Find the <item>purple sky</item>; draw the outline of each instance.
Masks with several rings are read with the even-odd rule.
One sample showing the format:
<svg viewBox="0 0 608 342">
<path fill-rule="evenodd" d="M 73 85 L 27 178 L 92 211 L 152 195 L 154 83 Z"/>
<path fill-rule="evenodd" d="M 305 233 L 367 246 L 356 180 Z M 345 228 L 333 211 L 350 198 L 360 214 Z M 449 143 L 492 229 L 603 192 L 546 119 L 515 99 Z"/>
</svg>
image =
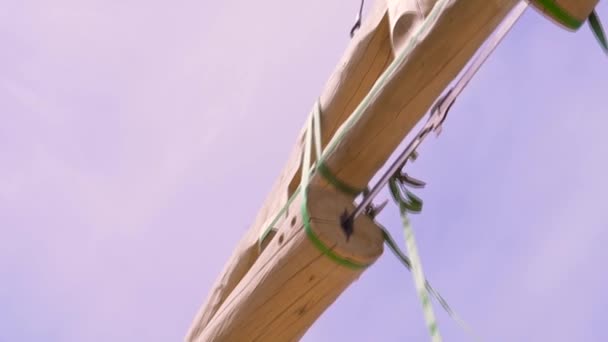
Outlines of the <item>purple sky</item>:
<svg viewBox="0 0 608 342">
<path fill-rule="evenodd" d="M 195 313 L 244 230 L 249 225 L 283 165 L 312 104 L 346 46 L 358 2 L 313 0 L 290 3 L 283 1 L 191 1 L 24 0 L 4 2 L 0 15 L 0 296 L 0 341 L 181 341 Z M 453 107 L 440 138 L 426 141 L 409 173 L 429 183 L 419 194 L 425 201 L 425 210 L 412 219 L 427 276 L 465 320 L 488 341 L 607 341 L 605 319 L 608 315 L 607 280 L 608 204 L 608 133 L 608 68 L 606 59 L 586 26 L 577 34 L 560 30 L 530 10 Z M 302 340 L 307 341 L 425 341 L 428 337 L 411 276 L 388 252 L 328 310 Z M 440 329 L 446 341 L 468 341 L 466 335 L 436 306 Z M 402 241 L 398 213 L 392 205 L 378 219 Z M 601 3 L 598 12 L 608 20 L 608 5 Z"/>
</svg>

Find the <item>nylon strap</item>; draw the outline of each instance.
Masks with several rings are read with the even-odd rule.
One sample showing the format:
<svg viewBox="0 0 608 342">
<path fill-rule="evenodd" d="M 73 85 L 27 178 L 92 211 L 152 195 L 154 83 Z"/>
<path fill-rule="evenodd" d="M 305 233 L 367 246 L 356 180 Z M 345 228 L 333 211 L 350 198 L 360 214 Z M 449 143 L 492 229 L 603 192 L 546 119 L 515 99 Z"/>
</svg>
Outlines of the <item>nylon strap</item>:
<svg viewBox="0 0 608 342">
<path fill-rule="evenodd" d="M 419 37 L 424 36 L 430 31 L 432 25 L 447 6 L 450 0 L 439 0 L 433 7 L 428 15 L 415 33 L 411 36 L 406 47 L 395 58 L 378 78 L 370 90 L 348 118 L 343 124 L 345 128 L 339 134 L 334 136 L 329 143 L 326 151 L 333 152 L 345 135 L 360 118 L 370 104 L 380 93 L 389 79 L 393 76 L 399 65 L 403 63 L 407 58 L 419 41 Z M 330 183 L 343 192 L 355 196 L 361 193 L 365 189 L 356 189 L 337 179 L 324 164 L 321 158 L 318 169 L 319 173 Z"/>
<path fill-rule="evenodd" d="M 406 244 L 412 265 L 412 274 L 417 292 L 422 304 L 425 320 L 431 336 L 431 340 L 435 342 L 440 342 L 442 339 L 437 324 L 436 318 L 430 301 L 428 292 L 425 285 L 425 277 L 423 271 L 421 262 L 418 253 L 412 228 L 405 209 L 402 207 L 400 210 L 404 231 Z"/>
<path fill-rule="evenodd" d="M 315 110 L 316 112 L 309 118 L 308 127 L 306 131 L 305 146 L 303 153 L 303 157 L 301 173 L 301 181 L 300 188 L 302 192 L 302 199 L 301 212 L 304 224 L 305 232 L 315 247 L 325 255 L 335 262 L 343 266 L 353 269 L 362 269 L 367 267 L 369 265 L 356 262 L 342 257 L 337 254 L 330 248 L 325 245 L 316 235 L 312 229 L 310 216 L 308 212 L 307 203 L 308 188 L 310 175 L 314 170 L 310 170 L 312 141 L 315 117 L 318 121 L 319 115 L 318 105 Z M 316 149 L 319 155 L 322 153 L 319 145 Z M 320 125 L 318 125 L 319 129 L 316 136 L 320 136 Z"/>
<path fill-rule="evenodd" d="M 367 95 L 363 98 L 361 102 L 344 124 L 344 128 L 338 135 L 334 136 L 328 144 L 326 151 L 322 151 L 320 128 L 320 114 L 321 110 L 319 101 L 317 101 L 309 119 L 314 118 L 314 121 L 310 122 L 307 131 L 315 130 L 315 151 L 317 155 L 316 171 L 337 189 L 347 194 L 356 195 L 364 191 L 361 189 L 355 189 L 336 178 L 330 171 L 323 162 L 323 156 L 333 152 L 345 134 L 360 118 L 371 102 L 382 90 L 387 81 L 396 70 L 398 65 L 402 63 L 407 57 L 415 46 L 419 36 L 423 36 L 430 30 L 432 24 L 443 11 L 449 2 L 449 0 L 440 0 L 433 8 L 417 32 L 413 35 L 408 44 L 382 74 Z M 276 229 L 276 225 L 280 218 L 303 188 L 302 184 L 308 185 L 308 181 L 310 174 L 313 170 L 305 170 L 308 172 L 302 172 L 302 180 L 301 184 L 275 216 L 269 225 L 260 235 L 259 240 L 260 245 L 273 229 Z M 315 245 L 316 237 L 313 232 L 309 236 Z M 312 143 L 308 142 L 305 150 L 310 150 Z M 359 268 L 367 266 L 358 264 L 354 267 Z M 306 165 L 310 165 L 310 155 L 309 153 L 308 162 Z M 318 248 L 323 249 L 320 240 Z M 342 264 L 348 265 L 350 262 L 342 262 Z"/>
<path fill-rule="evenodd" d="M 320 241 L 311 229 L 310 218 L 307 208 L 307 188 L 311 173 L 316 171 L 339 190 L 352 195 L 360 194 L 362 190 L 355 189 L 342 182 L 333 175 L 323 162 L 320 128 L 320 103 L 317 102 L 308 123 L 308 128 L 306 132 L 306 145 L 304 150 L 300 185 L 289 199 L 286 205 L 281 209 L 267 229 L 260 237 L 261 242 L 274 227 L 283 213 L 301 191 L 303 198 L 301 210 L 307 235 L 313 244 L 324 254 L 337 263 L 346 267 L 354 269 L 360 269 L 369 266 L 340 257 Z M 394 241 L 384 228 L 383 233 L 385 241 L 398 258 L 412 273 L 421 302 L 425 311 L 425 319 L 433 341 L 441 341 L 441 339 L 432 307 L 428 298 L 429 294 L 437 299 L 448 314 L 466 330 L 470 332 L 463 322 L 448 305 L 438 292 L 433 289 L 425 278 L 417 251 L 412 228 L 404 206 L 400 202 L 400 210 L 406 238 L 406 245 L 412 257 L 411 261 L 399 249 Z M 382 90 L 387 80 L 395 71 L 398 65 L 402 63 L 412 50 L 418 40 L 418 36 L 423 35 L 430 29 L 430 25 L 444 9 L 450 0 L 440 0 L 433 8 L 419 30 L 414 34 L 406 48 L 395 59 L 383 73 L 349 118 L 344 123 L 345 129 L 331 139 L 325 154 L 333 152 L 345 134 L 358 120 L 369 104 Z M 310 169 L 312 136 L 314 129 L 315 150 L 317 162 L 316 168 Z M 575 22 L 569 18 L 565 18 L 566 22 L 570 21 L 569 27 L 579 28 L 583 23 Z M 554 2 L 547 0 L 550 5 L 546 7 L 550 9 Z M 589 22 L 593 26 L 594 22 Z"/>
<path fill-rule="evenodd" d="M 548 15 L 567 28 L 576 31 L 582 26 L 585 20 L 580 20 L 574 17 L 560 6 L 555 0 L 535 0 L 539 5 L 543 6 Z M 594 9 L 590 14 L 587 20 L 593 33 L 604 51 L 604 52 L 608 54 L 608 41 L 605 36 L 596 11 Z"/>
<path fill-rule="evenodd" d="M 364 191 L 362 189 L 357 189 L 345 183 L 340 180 L 334 175 L 332 173 L 325 164 L 323 160 L 321 160 L 318 165 L 316 169 L 323 178 L 335 188 L 341 192 L 355 197 Z"/>
<path fill-rule="evenodd" d="M 307 121 L 312 120 L 313 124 L 315 141 L 315 152 L 318 160 L 322 154 L 321 139 L 320 116 L 321 109 L 320 108 L 320 101 L 316 101 L 314 107 L 308 117 Z M 270 232 L 277 229 L 276 226 L 281 216 L 285 213 L 287 209 L 292 203 L 300 192 L 302 186 L 300 185 L 288 199 L 287 203 L 280 209 L 271 222 L 260 235 L 258 239 L 258 244 L 261 248 L 263 241 L 269 236 Z M 305 145 L 304 149 L 310 149 L 310 144 L 306 139 L 308 139 L 308 133 L 311 132 L 311 125 L 307 125 L 305 134 Z M 302 179 L 301 184 L 305 173 L 308 175 L 309 172 L 304 172 L 304 165 L 302 165 L 301 175 Z"/>
<path fill-rule="evenodd" d="M 287 209 L 295 199 L 297 195 L 298 195 L 300 191 L 300 186 L 294 192 L 294 194 L 289 198 L 287 202 L 279 211 L 275 216 L 271 222 L 261 234 L 258 240 L 258 245 L 261 247 L 262 244 L 268 236 L 272 230 L 276 230 L 276 226 L 280 218 L 287 210 Z"/>
<path fill-rule="evenodd" d="M 335 135 L 328 144 L 324 154 L 331 154 L 337 148 L 344 136 L 361 117 L 370 105 L 370 104 L 383 90 L 389 79 L 393 77 L 399 67 L 409 56 L 420 40 L 430 32 L 433 24 L 451 1 L 452 0 L 439 0 L 433 7 L 416 32 L 412 35 L 407 44 L 389 65 L 385 71 L 380 75 L 372 87 L 353 112 L 343 124 L 344 129 L 340 130 L 339 134 Z"/>
<path fill-rule="evenodd" d="M 463 330 L 476 340 L 480 340 L 460 317 L 453 311 L 445 300 L 430 284 L 425 278 L 415 240 L 414 233 L 407 215 L 407 211 L 420 212 L 422 208 L 422 201 L 406 189 L 402 188 L 405 197 L 401 196 L 398 178 L 394 177 L 389 181 L 390 192 L 399 206 L 404 232 L 406 245 L 410 259 L 400 250 L 386 229 L 382 228 L 385 241 L 397 258 L 412 272 L 417 292 L 423 308 L 424 316 L 432 341 L 442 341 L 438 328 L 436 318 L 428 295 L 434 297 L 448 314 Z M 446 96 L 443 102 L 447 107 L 438 109 L 445 111 L 444 117 L 457 97 L 463 90 L 481 66 L 502 40 L 524 12 L 527 7 L 527 3 L 522 1 L 514 9 L 509 16 L 497 31 L 490 42 L 483 47 L 480 53 L 451 90 Z M 414 152 L 410 158 L 415 156 Z"/>
<path fill-rule="evenodd" d="M 608 42 L 601 24 L 599 17 L 595 11 L 593 11 L 588 19 L 590 27 L 595 36 L 598 41 L 604 52 L 608 54 Z"/>
<path fill-rule="evenodd" d="M 283 206 L 270 224 L 261 235 L 258 241 L 260 247 L 264 240 L 274 228 L 280 218 L 298 195 L 302 195 L 301 213 L 306 234 L 313 245 L 322 253 L 330 259 L 338 264 L 351 269 L 363 269 L 370 265 L 357 262 L 340 256 L 322 242 L 312 229 L 310 216 L 308 211 L 307 204 L 308 187 L 310 176 L 314 171 L 314 167 L 311 169 L 311 153 L 313 142 L 313 132 L 315 136 L 315 151 L 318 157 L 322 154 L 320 143 L 320 106 L 317 104 L 309 117 L 305 134 L 305 143 L 302 156 L 301 175 L 301 183 L 294 193 L 288 200 L 287 204 Z"/>
<path fill-rule="evenodd" d="M 400 189 L 406 194 L 405 199 L 401 194 L 398 180 L 394 176 L 389 182 L 390 191 L 399 207 L 404 231 L 406 246 L 411 259 L 406 256 L 398 247 L 386 229 L 382 228 L 385 241 L 397 258 L 412 272 L 417 292 L 423 308 L 425 320 L 432 341 L 442 341 L 438 328 L 437 323 L 431 303 L 429 299 L 429 295 L 434 297 L 448 314 L 460 327 L 476 340 L 480 340 L 460 317 L 453 311 L 445 300 L 430 284 L 425 278 L 417 248 L 412 227 L 406 211 L 420 212 L 422 208 L 422 201 L 406 189 Z M 444 117 L 456 98 L 463 90 L 481 66 L 502 40 L 524 12 L 528 4 L 522 1 L 515 8 L 497 31 L 490 42 L 485 46 L 476 58 L 444 99 L 445 108 L 438 109 L 445 111 Z M 413 154 L 410 158 L 416 156 Z"/>
<path fill-rule="evenodd" d="M 330 184 L 339 191 L 341 192 L 355 197 L 361 193 L 364 189 L 358 189 L 351 186 L 337 178 L 329 169 L 322 158 L 322 153 L 321 130 L 320 126 L 321 118 L 321 108 L 320 99 L 316 103 L 317 109 L 313 112 L 315 116 L 313 121 L 314 125 L 315 148 L 317 161 L 316 171 Z"/>
<path fill-rule="evenodd" d="M 410 259 L 410 266 L 415 285 L 416 291 L 421 302 L 423 310 L 425 321 L 431 337 L 431 341 L 436 342 L 441 342 L 442 339 L 438 329 L 437 321 L 429 297 L 429 293 L 426 287 L 426 281 L 411 226 L 407 213 L 410 204 L 402 197 L 398 187 L 396 178 L 392 178 L 389 184 L 392 196 L 399 207 L 402 222 L 404 231 L 406 245 Z"/>
<path fill-rule="evenodd" d="M 453 310 L 439 292 L 433 288 L 428 280 L 425 280 L 425 287 L 428 292 L 442 307 L 447 314 L 474 340 L 480 341 L 481 339 L 477 336 L 475 334 L 465 321 L 461 319 L 459 315 Z M 381 226 L 381 228 L 385 242 L 391 251 L 396 257 L 408 270 L 412 271 L 412 263 L 408 257 L 402 252 L 395 241 L 386 228 Z"/>
<path fill-rule="evenodd" d="M 576 30 L 580 28 L 584 22 L 574 17 L 557 4 L 555 0 L 535 0 L 538 4 L 542 5 L 548 14 L 550 16 L 568 28 L 574 30 Z"/>
<path fill-rule="evenodd" d="M 316 107 L 313 111 L 313 118 L 312 120 L 314 132 L 314 144 L 316 156 L 316 160 L 319 161 L 322 156 L 322 147 L 321 124 L 321 108 L 320 99 L 316 101 Z"/>
</svg>

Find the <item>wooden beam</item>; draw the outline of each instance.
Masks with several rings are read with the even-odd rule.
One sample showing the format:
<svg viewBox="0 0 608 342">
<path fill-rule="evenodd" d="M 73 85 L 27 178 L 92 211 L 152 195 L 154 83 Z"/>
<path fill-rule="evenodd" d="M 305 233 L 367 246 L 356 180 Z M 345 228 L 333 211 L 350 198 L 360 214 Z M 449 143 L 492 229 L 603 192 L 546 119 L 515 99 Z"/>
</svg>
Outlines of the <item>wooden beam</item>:
<svg viewBox="0 0 608 342">
<path fill-rule="evenodd" d="M 277 234 L 199 335 L 189 337 L 189 341 L 294 341 L 301 337 L 326 308 L 330 306 L 347 287 L 361 275 L 365 268 L 343 266 L 328 257 L 312 242 L 304 227 L 305 219 L 302 214 L 302 195 L 298 194 L 288 209 L 288 214 L 279 227 Z M 362 216 L 357 221 L 357 230 L 348 243 L 339 224 L 339 216 L 345 208 L 353 209 L 351 198 L 333 191 L 311 187 L 309 191 L 307 205 L 311 230 L 325 246 L 329 247 L 334 255 L 358 265 L 371 265 L 383 252 L 383 237 L 379 228 L 369 218 Z"/>
<path fill-rule="evenodd" d="M 426 22 L 422 22 L 419 18 L 412 19 L 410 11 L 402 5 L 399 12 L 395 11 L 395 18 L 391 20 L 393 27 L 393 39 L 397 42 L 395 47 L 397 56 L 406 51 L 405 57 L 386 78 L 384 86 L 366 98 L 368 104 L 358 112 L 360 118 L 351 121 L 349 127 L 342 127 L 347 133 L 340 137 L 340 130 L 335 135 L 335 150 L 328 151 L 325 163 L 335 176 L 355 188 L 365 187 L 407 135 L 427 112 L 436 100 L 446 88 L 458 75 L 475 53 L 519 1 L 515 0 L 452 0 L 437 16 L 431 11 Z M 411 38 L 421 27 L 425 27 L 415 38 Z M 396 0 L 388 0 L 405 4 L 414 2 L 400 2 Z M 397 37 L 398 32 L 405 37 Z M 321 182 L 327 186 L 327 182 Z"/>
<path fill-rule="evenodd" d="M 358 32 L 350 42 L 336 69 L 331 76 L 319 100 L 322 108 L 321 121 L 323 147 L 332 138 L 334 134 L 371 88 L 393 57 L 389 36 L 389 28 L 386 3 L 382 0 L 376 1 Z M 252 224 L 238 244 L 212 288 L 206 300 L 195 317 L 187 337 L 188 341 L 201 332 L 222 304 L 259 257 L 261 250 L 257 242 L 261 232 L 268 227 L 279 210 L 287 203 L 288 199 L 298 185 L 303 145 L 305 126 L 299 136 L 286 164 L 273 186 Z M 263 242 L 268 243 L 270 238 Z"/>
<path fill-rule="evenodd" d="M 324 161 L 329 170 L 343 182 L 362 189 L 388 159 L 398 145 L 518 1 L 514 0 L 451 0 L 439 12 L 436 7 L 445 2 L 438 0 L 401 1 L 396 0 L 378 0 L 362 27 L 353 40 L 320 97 Z M 362 272 L 335 265 L 316 250 L 301 227 L 303 221 L 295 200 L 284 213 L 279 212 L 299 185 L 303 138 L 302 132 L 288 161 L 254 222 L 235 250 L 194 321 L 186 339 L 190 341 L 250 341 L 256 338 L 265 341 L 297 340 L 314 321 Z M 316 173 L 310 181 L 314 202 L 326 205 L 325 211 L 313 206 L 308 209 L 316 213 L 312 225 L 331 247 L 335 245 L 340 255 L 371 262 L 380 255 L 381 240 L 376 240 L 379 231 L 369 219 L 361 217 L 351 241 L 347 244 L 336 219 L 347 208 L 352 209 L 352 196 L 338 194 L 325 178 Z M 407 54 L 389 73 L 381 89 L 374 89 L 381 73 L 387 70 L 389 63 L 407 49 Z M 267 240 L 265 249 L 258 245 L 259 234 L 270 226 L 278 229 L 275 236 Z M 299 228 L 293 229 L 289 223 L 294 217 Z M 306 276 L 314 275 L 314 280 L 306 281 Z M 292 301 L 296 293 L 302 301 Z M 356 120 L 348 118 L 354 110 Z M 368 105 L 357 109 L 363 100 Z M 318 277 L 328 277 L 317 284 Z"/>
</svg>

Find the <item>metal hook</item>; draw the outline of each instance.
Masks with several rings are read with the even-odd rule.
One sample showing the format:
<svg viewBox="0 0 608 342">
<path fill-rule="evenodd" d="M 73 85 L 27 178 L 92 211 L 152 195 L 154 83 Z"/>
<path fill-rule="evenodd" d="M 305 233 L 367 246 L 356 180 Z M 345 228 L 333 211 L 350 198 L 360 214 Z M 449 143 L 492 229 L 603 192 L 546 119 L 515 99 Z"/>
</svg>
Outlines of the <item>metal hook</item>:
<svg viewBox="0 0 608 342">
<path fill-rule="evenodd" d="M 367 206 L 364 212 L 366 216 L 370 217 L 371 219 L 375 219 L 386 206 L 388 204 L 388 200 L 384 200 L 381 204 L 376 206 L 376 205 L 371 204 Z"/>
<path fill-rule="evenodd" d="M 362 18 L 362 14 L 364 5 L 364 0 L 361 0 L 360 6 L 359 10 L 357 14 L 355 23 L 351 29 L 350 32 L 350 37 L 352 38 L 357 30 L 361 27 Z"/>
<path fill-rule="evenodd" d="M 412 187 L 417 188 L 423 188 L 426 184 L 424 181 L 414 178 L 410 176 L 406 173 L 402 172 L 396 176 L 399 181 Z"/>
<path fill-rule="evenodd" d="M 392 195 L 396 202 L 398 203 L 402 210 L 406 210 L 413 213 L 418 213 L 422 210 L 423 202 L 420 198 L 408 190 L 405 186 L 405 184 L 396 177 L 389 181 L 389 187 Z"/>
</svg>

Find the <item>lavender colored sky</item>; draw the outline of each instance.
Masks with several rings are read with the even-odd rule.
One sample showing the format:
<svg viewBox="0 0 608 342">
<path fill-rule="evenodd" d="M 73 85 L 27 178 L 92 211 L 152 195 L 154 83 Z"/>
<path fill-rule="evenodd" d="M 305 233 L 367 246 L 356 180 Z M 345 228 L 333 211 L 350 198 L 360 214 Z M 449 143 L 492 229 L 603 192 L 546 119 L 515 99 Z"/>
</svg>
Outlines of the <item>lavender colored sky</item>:
<svg viewBox="0 0 608 342">
<path fill-rule="evenodd" d="M 343 51 L 358 3 L 341 1 L 177 1 L 3 1 L 0 20 L 0 341 L 181 341 L 195 312 L 242 234 L 251 221 L 281 169 L 312 104 Z M 489 341 L 605 341 L 608 295 L 604 290 L 608 275 L 604 262 L 608 259 L 608 190 L 607 115 L 608 71 L 606 60 L 586 26 L 577 34 L 560 30 L 530 10 L 456 103 L 440 138 L 427 141 L 410 173 L 427 181 L 428 187 L 418 193 L 425 199 L 425 210 L 413 219 L 427 276 L 471 326 Z M 410 274 L 388 252 L 324 314 L 303 341 L 422 341 L 428 338 Z M 466 336 L 437 306 L 440 328 L 446 341 L 468 341 Z M 398 213 L 391 206 L 378 219 L 400 237 Z M 599 14 L 608 17 L 608 5 L 600 3 Z"/>
</svg>

